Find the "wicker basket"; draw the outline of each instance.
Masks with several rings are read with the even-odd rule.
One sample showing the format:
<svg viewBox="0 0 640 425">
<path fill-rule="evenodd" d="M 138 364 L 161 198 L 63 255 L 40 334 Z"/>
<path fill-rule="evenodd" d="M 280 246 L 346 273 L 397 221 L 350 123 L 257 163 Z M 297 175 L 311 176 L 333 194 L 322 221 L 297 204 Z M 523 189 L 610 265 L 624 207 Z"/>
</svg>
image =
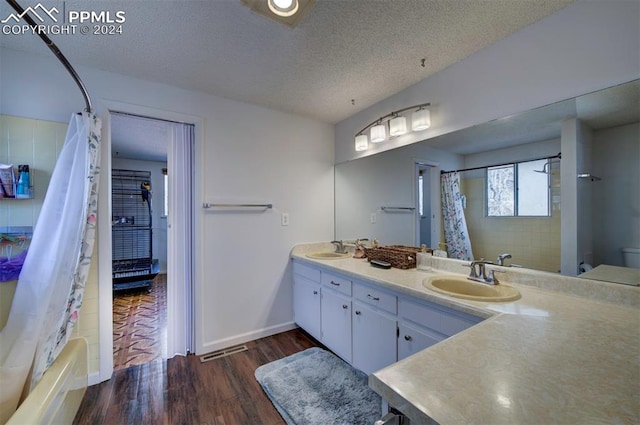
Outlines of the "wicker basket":
<svg viewBox="0 0 640 425">
<path fill-rule="evenodd" d="M 365 248 L 365 254 L 369 261 L 374 260 L 381 260 L 390 263 L 392 267 L 403 269 L 416 268 L 416 255 L 420 250 L 421 248 L 398 245 L 387 246 L 374 248 Z"/>
</svg>

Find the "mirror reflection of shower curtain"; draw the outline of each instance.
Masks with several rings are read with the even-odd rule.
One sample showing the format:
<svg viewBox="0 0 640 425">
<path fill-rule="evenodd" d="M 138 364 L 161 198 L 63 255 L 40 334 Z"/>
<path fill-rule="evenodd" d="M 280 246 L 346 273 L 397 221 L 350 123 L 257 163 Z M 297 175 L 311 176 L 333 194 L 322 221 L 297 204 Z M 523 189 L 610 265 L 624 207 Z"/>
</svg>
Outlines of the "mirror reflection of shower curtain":
<svg viewBox="0 0 640 425">
<path fill-rule="evenodd" d="M 32 241 L 19 278 L 10 314 L 6 325 L 0 334 L 0 423 L 4 423 L 15 410 L 33 362 L 31 390 L 66 343 L 77 319 L 91 259 L 95 234 L 101 123 L 94 115 L 85 112 L 81 115 L 75 114 L 71 118 L 64 145 L 57 160 L 35 229 Z"/>
<path fill-rule="evenodd" d="M 464 214 L 464 210 L 460 190 L 460 177 L 458 172 L 442 173 L 441 176 L 442 211 L 444 222 L 444 228 L 445 240 L 449 257 L 464 260 L 473 260 L 473 255 L 469 235 Z"/>
</svg>

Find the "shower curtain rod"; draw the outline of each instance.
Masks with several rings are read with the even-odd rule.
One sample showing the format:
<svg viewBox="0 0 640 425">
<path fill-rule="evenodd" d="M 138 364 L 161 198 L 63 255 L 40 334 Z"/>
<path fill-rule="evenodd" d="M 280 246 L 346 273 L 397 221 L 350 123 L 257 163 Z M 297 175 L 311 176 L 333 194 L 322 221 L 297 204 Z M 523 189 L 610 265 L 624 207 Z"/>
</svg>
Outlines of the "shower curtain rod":
<svg viewBox="0 0 640 425">
<path fill-rule="evenodd" d="M 441 170 L 441 174 L 448 174 L 450 173 L 461 172 L 479 170 L 492 167 L 497 167 L 511 165 L 515 162 L 527 162 L 540 160 L 547 159 L 554 159 L 556 158 L 561 159 L 561 153 L 556 154 L 558 155 L 537 158 L 520 161 L 513 161 L 505 163 L 499 164 L 489 165 L 470 168 L 462 169 L 447 171 Z"/>
<path fill-rule="evenodd" d="M 37 34 L 48 47 L 67 70 L 80 89 L 84 98 L 87 112 L 93 112 L 91 100 L 85 86 L 76 71 L 53 41 L 45 34 L 41 31 L 37 31 Z M 16 0 L 6 0 L 13 8 L 32 28 L 35 27 L 37 28 L 38 24 L 31 17 L 20 5 Z"/>
</svg>

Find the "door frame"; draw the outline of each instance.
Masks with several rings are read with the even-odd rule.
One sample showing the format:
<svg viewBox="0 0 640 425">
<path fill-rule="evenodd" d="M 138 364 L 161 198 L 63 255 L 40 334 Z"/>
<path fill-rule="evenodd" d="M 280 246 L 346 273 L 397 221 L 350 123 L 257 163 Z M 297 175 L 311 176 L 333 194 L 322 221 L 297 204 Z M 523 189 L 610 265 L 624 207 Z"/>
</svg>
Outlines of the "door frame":
<svg viewBox="0 0 640 425">
<path fill-rule="evenodd" d="M 415 245 L 418 246 L 420 241 L 420 218 L 418 198 L 418 178 L 420 170 L 429 167 L 430 173 L 430 199 L 429 199 L 431 211 L 430 236 L 432 246 L 435 241 L 440 241 L 441 225 L 441 208 L 440 185 L 440 163 L 432 161 L 414 158 L 413 183 L 413 192 L 415 199 L 415 210 L 414 217 L 415 223 L 414 227 L 415 231 L 414 237 Z"/>
<path fill-rule="evenodd" d="M 100 99 L 99 103 L 98 114 L 102 120 L 101 165 L 101 176 L 98 207 L 98 244 L 96 253 L 98 272 L 98 323 L 99 371 L 89 374 L 89 386 L 110 379 L 113 373 L 113 335 L 112 282 L 111 199 L 111 110 L 163 120 L 194 125 L 193 167 L 191 171 L 194 176 L 201 175 L 201 163 L 195 158 L 202 158 L 203 121 L 201 117 L 144 106 Z M 191 260 L 192 277 L 190 299 L 186 299 L 185 313 L 191 313 L 191 317 L 187 319 L 190 329 L 190 334 L 186 336 L 186 329 L 177 329 L 167 323 L 167 344 L 184 341 L 184 345 L 167 347 L 167 355 L 180 354 L 186 355 L 188 351 L 192 351 L 195 344 L 195 336 L 198 331 L 194 313 L 195 302 L 199 295 L 199 289 L 196 284 L 200 279 L 200 269 L 195 265 L 200 263 L 196 257 L 198 251 L 196 244 L 200 242 L 195 237 L 202 229 L 201 214 L 196 214 L 196 206 L 201 203 L 201 182 L 195 177 L 192 189 L 193 209 L 191 242 L 194 255 Z M 171 307 L 167 304 L 167 315 Z M 182 293 L 185 300 L 186 294 Z"/>
</svg>

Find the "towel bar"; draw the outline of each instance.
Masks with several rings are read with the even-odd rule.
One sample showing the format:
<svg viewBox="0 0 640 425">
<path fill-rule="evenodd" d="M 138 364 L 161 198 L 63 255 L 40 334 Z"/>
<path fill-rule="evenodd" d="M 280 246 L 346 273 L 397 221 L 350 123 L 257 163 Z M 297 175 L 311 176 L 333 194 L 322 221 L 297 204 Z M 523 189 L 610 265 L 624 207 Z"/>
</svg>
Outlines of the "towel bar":
<svg viewBox="0 0 640 425">
<path fill-rule="evenodd" d="M 204 203 L 203 206 L 204 209 L 217 208 L 255 208 L 272 209 L 274 204 L 234 204 L 212 203 Z"/>
<path fill-rule="evenodd" d="M 405 211 L 414 211 L 415 209 L 415 207 L 403 207 L 385 206 L 381 206 L 381 210 L 384 211 L 390 211 L 394 210 Z"/>
</svg>

